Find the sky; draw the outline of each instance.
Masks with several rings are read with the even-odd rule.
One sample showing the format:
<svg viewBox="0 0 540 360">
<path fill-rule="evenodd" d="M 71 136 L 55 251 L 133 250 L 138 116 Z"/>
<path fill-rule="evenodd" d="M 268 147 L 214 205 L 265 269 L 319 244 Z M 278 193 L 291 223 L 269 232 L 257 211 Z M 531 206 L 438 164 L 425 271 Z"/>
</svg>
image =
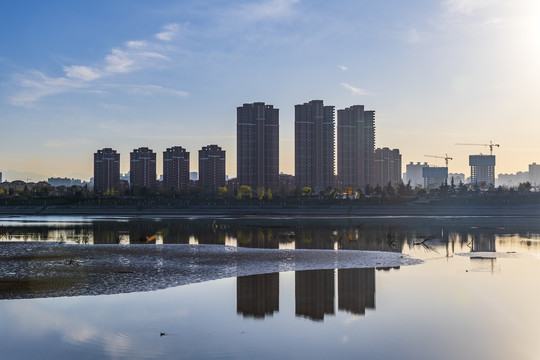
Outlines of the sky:
<svg viewBox="0 0 540 360">
<path fill-rule="evenodd" d="M 198 171 L 198 149 L 214 143 L 226 150 L 226 172 L 231 177 L 236 177 L 236 106 L 261 101 L 280 109 L 280 172 L 294 174 L 294 105 L 318 99 L 339 109 L 359 104 L 376 111 L 376 147 L 398 148 L 402 155 L 404 173 L 406 163 L 420 161 L 444 167 L 444 160 L 424 155 L 450 156 L 449 172 L 469 175 L 468 154 L 489 154 L 489 148 L 456 143 L 498 143 L 496 174 L 528 171 L 528 164 L 540 161 L 540 3 L 536 0 L 438 0 L 325 1 L 311 0 L 203 1 L 149 1 L 133 0 L 57 1 L 22 0 L 0 2 L 0 166 L 4 180 L 41 180 L 51 177 L 72 177 L 89 180 L 93 173 L 93 152 L 109 146 L 121 153 L 121 173 L 129 172 L 129 152 L 144 145 L 156 151 L 158 174 L 162 173 L 162 153 L 167 147 L 182 146 L 191 153 L 191 171 Z"/>
</svg>

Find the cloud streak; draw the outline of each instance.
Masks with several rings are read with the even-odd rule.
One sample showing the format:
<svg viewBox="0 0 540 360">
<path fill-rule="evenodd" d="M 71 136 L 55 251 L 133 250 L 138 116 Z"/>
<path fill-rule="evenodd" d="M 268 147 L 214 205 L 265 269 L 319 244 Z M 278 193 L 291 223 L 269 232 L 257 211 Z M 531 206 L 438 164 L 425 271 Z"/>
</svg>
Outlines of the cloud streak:
<svg viewBox="0 0 540 360">
<path fill-rule="evenodd" d="M 355 87 L 347 83 L 341 83 L 341 86 L 348 90 L 354 95 L 359 96 L 368 94 L 369 93 L 365 90 L 357 87 Z"/>
<path fill-rule="evenodd" d="M 154 67 L 161 63 L 171 61 L 170 57 L 166 55 L 164 48 L 158 43 L 142 40 L 130 40 L 120 46 L 113 48 L 110 53 L 105 56 L 101 64 L 96 66 L 91 66 L 76 64 L 63 67 L 63 76 L 57 77 L 50 77 L 39 71 L 31 71 L 26 74 L 19 74 L 14 76 L 15 83 L 19 88 L 9 100 L 12 105 L 21 106 L 30 106 L 38 100 L 44 97 L 77 90 L 85 90 L 92 91 L 96 86 L 96 81 L 116 75 L 123 74 Z M 165 25 L 162 31 L 154 36 L 162 42 L 169 42 L 177 36 L 181 27 L 175 23 Z M 180 96 L 187 96 L 186 92 L 169 89 L 153 85 L 148 85 L 155 90 Z"/>
</svg>

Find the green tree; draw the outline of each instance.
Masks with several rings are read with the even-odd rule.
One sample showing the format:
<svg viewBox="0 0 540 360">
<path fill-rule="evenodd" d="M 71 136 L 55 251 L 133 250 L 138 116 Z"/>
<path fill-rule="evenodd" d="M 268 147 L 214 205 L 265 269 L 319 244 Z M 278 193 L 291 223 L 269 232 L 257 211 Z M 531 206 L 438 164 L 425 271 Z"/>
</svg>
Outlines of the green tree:
<svg viewBox="0 0 540 360">
<path fill-rule="evenodd" d="M 227 189 L 226 187 L 218 187 L 217 190 L 217 194 L 220 196 L 222 196 L 226 194 L 228 190 Z"/>
<path fill-rule="evenodd" d="M 301 193 L 303 196 L 307 196 L 311 195 L 312 191 L 311 187 L 305 186 L 301 188 Z"/>
<path fill-rule="evenodd" d="M 270 200 L 271 200 L 273 196 L 272 192 L 270 188 L 269 187 L 266 191 L 267 198 Z"/>
</svg>

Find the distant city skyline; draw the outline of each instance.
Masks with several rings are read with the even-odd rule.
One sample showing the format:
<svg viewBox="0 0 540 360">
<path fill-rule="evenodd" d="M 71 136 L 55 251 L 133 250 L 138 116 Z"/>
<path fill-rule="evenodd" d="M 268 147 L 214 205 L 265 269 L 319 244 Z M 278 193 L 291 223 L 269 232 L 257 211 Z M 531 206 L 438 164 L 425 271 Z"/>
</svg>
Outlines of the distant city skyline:
<svg viewBox="0 0 540 360">
<path fill-rule="evenodd" d="M 89 179 L 93 173 L 93 152 L 110 146 L 121 154 L 120 172 L 129 172 L 129 153 L 140 145 L 157 151 L 157 163 L 161 164 L 164 149 L 180 145 L 193 154 L 207 144 L 219 144 L 227 154 L 226 175 L 236 178 L 236 150 L 235 107 L 243 103 L 266 102 L 280 109 L 279 171 L 294 175 L 294 106 L 317 98 L 340 109 L 359 103 L 377 111 L 377 138 L 375 147 L 399 148 L 403 164 L 426 161 L 433 166 L 444 166 L 444 160 L 427 158 L 423 155 L 450 155 L 449 172 L 470 175 L 469 155 L 490 154 L 485 147 L 459 146 L 455 143 L 498 143 L 496 174 L 526 171 L 529 164 L 540 162 L 539 125 L 540 104 L 536 99 L 540 85 L 540 2 L 531 0 L 502 1 L 454 0 L 395 2 L 271 0 L 227 2 L 163 1 L 150 3 L 140 0 L 111 2 L 100 0 L 90 3 L 27 0 L 20 2 L 3 2 L 0 6 L 0 122 L 1 126 L 0 167 L 4 180 L 42 180 L 52 177 Z M 192 160 L 190 171 L 197 171 L 198 163 Z"/>
</svg>

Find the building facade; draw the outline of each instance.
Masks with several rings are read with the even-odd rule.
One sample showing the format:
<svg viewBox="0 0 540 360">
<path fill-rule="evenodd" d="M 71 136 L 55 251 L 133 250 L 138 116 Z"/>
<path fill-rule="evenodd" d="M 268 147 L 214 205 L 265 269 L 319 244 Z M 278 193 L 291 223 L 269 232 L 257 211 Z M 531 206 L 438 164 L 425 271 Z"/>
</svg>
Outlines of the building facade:
<svg viewBox="0 0 540 360">
<path fill-rule="evenodd" d="M 135 186 L 153 188 L 157 186 L 156 177 L 156 155 L 153 150 L 146 147 L 140 147 L 142 148 L 135 149 L 130 154 L 130 186 Z"/>
<path fill-rule="evenodd" d="M 495 155 L 469 155 L 469 163 L 471 170 L 471 184 L 484 185 L 486 186 L 495 185 Z"/>
<path fill-rule="evenodd" d="M 383 187 L 389 183 L 395 185 L 401 181 L 402 158 L 399 149 L 377 148 L 374 153 L 374 179 L 373 184 Z"/>
<path fill-rule="evenodd" d="M 237 178 L 238 186 L 245 185 L 249 186 L 254 190 L 261 187 L 276 189 L 279 185 L 279 110 L 262 102 L 258 102 L 250 104 L 245 104 L 241 107 L 237 107 Z"/>
<path fill-rule="evenodd" d="M 534 164 L 529 164 L 529 179 L 530 183 L 534 186 L 536 186 L 540 185 L 540 165 L 533 163 Z"/>
<path fill-rule="evenodd" d="M 365 111 L 363 105 L 356 105 L 344 109 L 338 110 L 337 115 L 338 120 L 337 131 L 337 161 L 338 183 L 340 187 L 365 188 L 364 186 L 373 184 L 374 180 L 375 123 L 375 111 Z"/>
<path fill-rule="evenodd" d="M 334 156 L 335 148 L 335 131 L 334 106 L 324 106 L 323 100 L 315 100 L 302 104 L 295 106 L 295 177 L 296 185 L 302 187 L 306 186 L 310 187 L 317 192 L 330 186 L 334 186 L 335 158 Z"/>
<path fill-rule="evenodd" d="M 424 167 L 429 167 L 427 162 L 422 163 L 418 162 L 416 164 L 412 162 L 406 165 L 406 171 L 403 180 L 405 184 L 410 183 L 410 185 L 413 189 L 417 187 L 423 187 L 424 183 L 423 172 L 422 173 Z"/>
<path fill-rule="evenodd" d="M 442 185 L 447 183 L 448 175 L 448 167 L 423 167 L 424 189 L 431 189 L 438 188 Z"/>
<path fill-rule="evenodd" d="M 220 147 L 216 145 L 208 145 L 199 150 L 199 185 L 200 187 L 209 191 L 216 191 L 218 187 L 226 187 L 226 175 L 225 177 L 226 162 L 225 151 Z"/>
<path fill-rule="evenodd" d="M 103 192 L 115 190 L 119 190 L 120 174 L 120 154 L 111 148 L 104 148 L 94 153 L 94 191 Z"/>
<path fill-rule="evenodd" d="M 163 153 L 163 188 L 167 190 L 173 189 L 174 190 L 187 190 L 190 183 L 189 173 L 190 167 L 190 153 L 186 151 L 183 147 L 175 146 L 176 147 L 167 148 Z"/>
</svg>

